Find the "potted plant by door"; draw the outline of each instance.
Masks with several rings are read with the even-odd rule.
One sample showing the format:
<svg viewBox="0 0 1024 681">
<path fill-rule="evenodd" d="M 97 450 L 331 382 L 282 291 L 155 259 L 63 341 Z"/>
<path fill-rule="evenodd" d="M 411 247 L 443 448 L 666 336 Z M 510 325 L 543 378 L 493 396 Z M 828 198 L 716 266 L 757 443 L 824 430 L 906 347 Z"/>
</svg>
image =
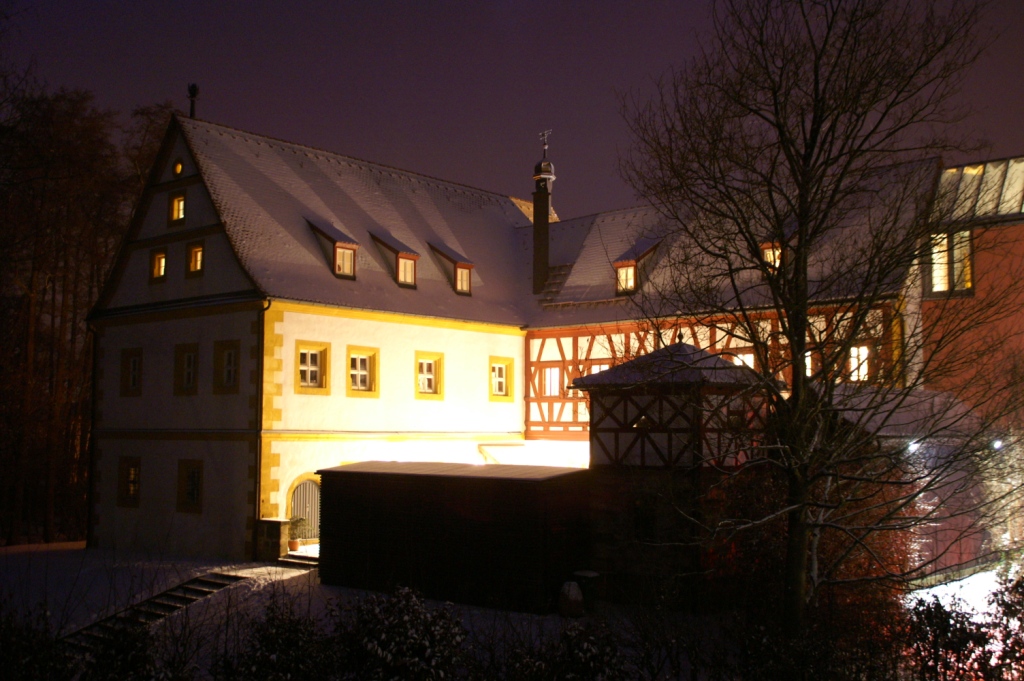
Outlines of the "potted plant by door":
<svg viewBox="0 0 1024 681">
<path fill-rule="evenodd" d="M 289 533 L 288 550 L 291 552 L 297 551 L 301 546 L 300 538 L 305 534 L 307 522 L 304 517 L 292 517 L 289 523 Z"/>
</svg>

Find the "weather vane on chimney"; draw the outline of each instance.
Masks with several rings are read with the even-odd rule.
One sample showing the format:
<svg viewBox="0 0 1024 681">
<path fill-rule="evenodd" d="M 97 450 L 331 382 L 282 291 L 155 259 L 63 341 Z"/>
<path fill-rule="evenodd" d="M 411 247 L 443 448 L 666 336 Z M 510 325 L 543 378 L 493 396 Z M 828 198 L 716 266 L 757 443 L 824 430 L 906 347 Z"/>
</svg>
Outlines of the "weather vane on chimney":
<svg viewBox="0 0 1024 681">
<path fill-rule="evenodd" d="M 539 134 L 543 147 L 543 158 L 547 159 L 546 158 L 548 146 L 548 139 L 553 130 L 549 129 Z"/>
</svg>

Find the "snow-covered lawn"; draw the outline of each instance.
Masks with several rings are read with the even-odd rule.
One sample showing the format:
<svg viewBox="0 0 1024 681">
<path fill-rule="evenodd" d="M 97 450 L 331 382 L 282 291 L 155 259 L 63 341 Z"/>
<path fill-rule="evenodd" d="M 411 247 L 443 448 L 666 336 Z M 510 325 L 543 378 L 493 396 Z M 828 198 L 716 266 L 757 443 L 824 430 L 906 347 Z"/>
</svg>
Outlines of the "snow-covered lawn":
<svg viewBox="0 0 1024 681">
<path fill-rule="evenodd" d="M 914 591 L 908 595 L 908 603 L 912 603 L 916 599 L 929 601 L 935 596 L 948 610 L 957 599 L 977 615 L 986 615 L 991 614 L 990 596 L 998 589 L 1000 582 L 1000 574 L 998 570 L 992 569 L 969 576 L 960 580 Z"/>
</svg>

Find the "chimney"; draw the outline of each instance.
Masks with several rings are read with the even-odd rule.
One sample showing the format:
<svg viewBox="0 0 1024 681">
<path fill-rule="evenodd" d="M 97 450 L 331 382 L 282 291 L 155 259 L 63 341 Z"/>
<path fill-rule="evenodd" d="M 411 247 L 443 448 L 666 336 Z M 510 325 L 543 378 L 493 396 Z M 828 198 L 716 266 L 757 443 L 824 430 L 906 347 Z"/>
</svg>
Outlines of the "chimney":
<svg viewBox="0 0 1024 681">
<path fill-rule="evenodd" d="M 544 289 L 548 278 L 549 266 L 549 227 L 551 203 L 551 189 L 555 178 L 553 165 L 547 158 L 549 130 L 541 134 L 543 145 L 543 159 L 536 164 L 534 171 L 535 189 L 533 196 L 533 294 L 540 294 Z"/>
</svg>

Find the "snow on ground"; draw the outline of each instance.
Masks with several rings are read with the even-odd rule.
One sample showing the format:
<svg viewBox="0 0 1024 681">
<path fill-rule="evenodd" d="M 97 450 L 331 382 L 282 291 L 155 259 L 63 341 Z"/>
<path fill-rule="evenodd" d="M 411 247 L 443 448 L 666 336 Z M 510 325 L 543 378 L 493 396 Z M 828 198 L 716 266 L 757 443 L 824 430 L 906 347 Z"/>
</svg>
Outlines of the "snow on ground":
<svg viewBox="0 0 1024 681">
<path fill-rule="evenodd" d="M 912 603 L 916 599 L 930 601 L 934 596 L 947 608 L 951 607 L 956 600 L 960 601 L 970 610 L 980 615 L 990 615 L 992 611 L 989 601 L 990 597 L 998 588 L 1000 584 L 1000 574 L 998 570 L 994 569 L 971 575 L 960 580 L 914 591 L 908 595 L 908 603 Z"/>
</svg>

